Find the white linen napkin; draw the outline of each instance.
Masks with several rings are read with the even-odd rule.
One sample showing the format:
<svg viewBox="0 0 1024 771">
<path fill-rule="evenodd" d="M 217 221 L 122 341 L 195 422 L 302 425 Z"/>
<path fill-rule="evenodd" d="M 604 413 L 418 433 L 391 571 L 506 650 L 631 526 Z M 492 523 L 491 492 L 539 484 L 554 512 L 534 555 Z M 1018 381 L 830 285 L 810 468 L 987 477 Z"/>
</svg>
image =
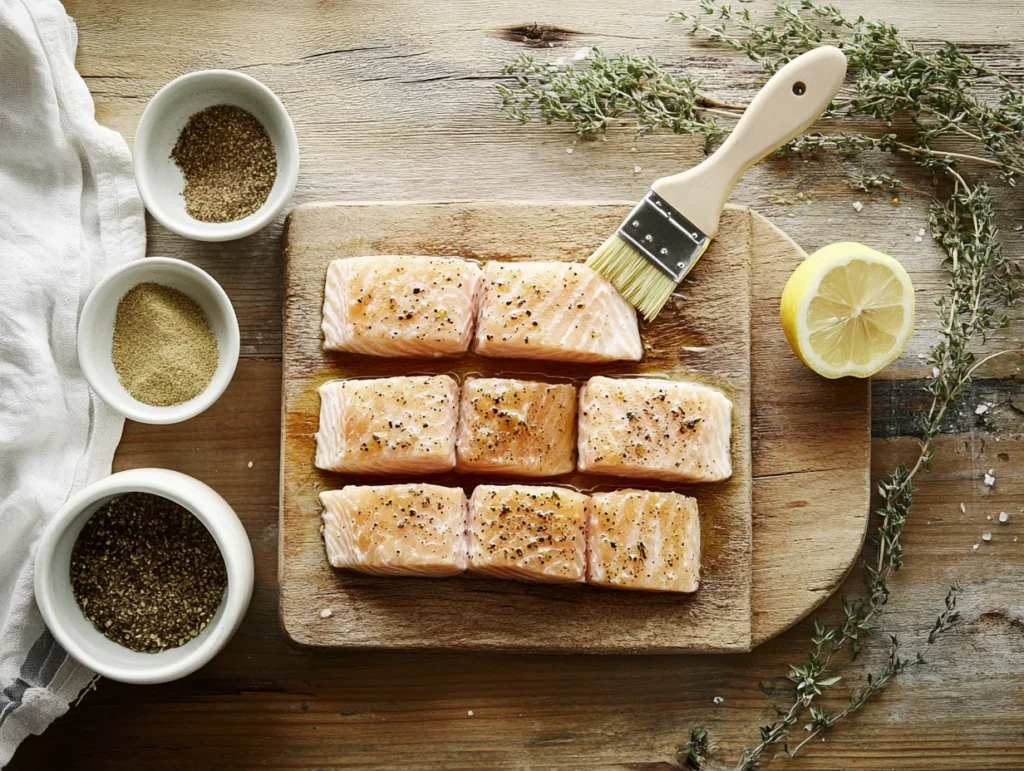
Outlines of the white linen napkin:
<svg viewBox="0 0 1024 771">
<path fill-rule="evenodd" d="M 144 210 L 133 181 L 130 152 L 122 136 L 97 124 L 90 92 L 73 66 L 78 37 L 75 25 L 57 0 L 0 0 L 0 768 L 8 762 L 23 737 L 44 730 L 92 680 L 94 674 L 70 659 L 45 628 L 33 598 L 32 566 L 35 546 L 46 523 L 74 491 L 110 473 L 113 456 L 124 422 L 90 391 L 79 367 L 76 349 L 77 318 L 89 291 L 106 272 L 145 253 Z"/>
</svg>

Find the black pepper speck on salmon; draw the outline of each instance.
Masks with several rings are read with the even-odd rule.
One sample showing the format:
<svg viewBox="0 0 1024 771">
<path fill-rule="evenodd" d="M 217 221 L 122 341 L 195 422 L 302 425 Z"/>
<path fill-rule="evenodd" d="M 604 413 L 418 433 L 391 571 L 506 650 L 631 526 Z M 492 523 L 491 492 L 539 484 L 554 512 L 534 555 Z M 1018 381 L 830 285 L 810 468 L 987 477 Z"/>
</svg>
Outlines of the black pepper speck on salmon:
<svg viewBox="0 0 1024 771">
<path fill-rule="evenodd" d="M 320 468 L 339 472 L 385 474 L 399 473 L 414 474 L 438 473 L 450 470 L 456 465 L 455 439 L 459 386 L 453 378 L 443 375 L 331 381 L 320 387 L 321 406 L 315 465 Z"/>
<path fill-rule="evenodd" d="M 501 378 L 474 378 L 463 382 L 457 436 L 457 469 L 463 472 L 508 474 L 524 476 L 551 476 L 572 472 L 575 467 L 576 439 L 576 388 L 570 384 L 554 384 Z"/>
<path fill-rule="evenodd" d="M 586 561 L 585 537 L 587 496 L 572 490 L 557 487 L 518 485 L 501 486 L 481 485 L 475 489 L 470 499 L 469 528 L 470 572 L 494 577 L 537 582 L 581 582 L 585 579 Z"/>
</svg>

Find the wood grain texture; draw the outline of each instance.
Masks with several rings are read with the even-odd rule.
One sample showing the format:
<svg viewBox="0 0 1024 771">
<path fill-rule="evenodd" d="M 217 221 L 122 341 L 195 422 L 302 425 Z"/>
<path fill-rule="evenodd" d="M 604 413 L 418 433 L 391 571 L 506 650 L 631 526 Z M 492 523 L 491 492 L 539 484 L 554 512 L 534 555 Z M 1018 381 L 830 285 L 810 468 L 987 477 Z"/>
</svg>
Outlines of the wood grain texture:
<svg viewBox="0 0 1024 771">
<path fill-rule="evenodd" d="M 238 511 L 254 545 L 257 584 L 249 615 L 225 651 L 202 670 L 179 682 L 143 688 L 105 681 L 43 735 L 26 740 L 10 771 L 180 769 L 462 769 L 668 771 L 693 722 L 707 725 L 722 763 L 757 740 L 757 726 L 773 720 L 770 703 L 788 698 L 787 666 L 804 661 L 812 628 L 809 619 L 745 655 L 599 657 L 445 653 L 326 652 L 289 646 L 277 625 L 278 468 L 281 376 L 282 219 L 258 235 L 228 245 L 187 242 L 149 221 L 149 253 L 182 256 L 209 271 L 225 286 L 239 314 L 244 359 L 226 395 L 205 414 L 176 427 L 128 424 L 114 467 L 164 466 L 192 474 L 214 486 Z M 425 0 L 222 0 L 204 5 L 188 0 L 66 0 L 79 28 L 78 66 L 88 80 L 101 122 L 131 138 L 147 99 L 171 77 L 206 66 L 240 67 L 277 90 L 296 121 L 304 161 L 294 203 L 336 199 L 638 200 L 653 178 L 701 160 L 701 141 L 685 137 L 648 137 L 634 144 L 629 129 L 613 132 L 606 142 L 577 143 L 559 127 L 517 126 L 498 115 L 493 89 L 501 65 L 522 51 L 546 61 L 586 45 L 658 56 L 672 71 L 701 75 L 709 92 L 726 98 L 748 99 L 764 79 L 759 67 L 722 48 L 695 43 L 665 19 L 669 11 L 695 8 L 693 0 L 652 0 L 644 4 L 604 0 L 451 0 L 442 4 Z M 929 661 L 793 762 L 781 756 L 768 767 L 808 771 L 926 771 L 965 766 L 978 771 L 1020 771 L 1024 766 L 1024 600 L 1024 382 L 1013 360 L 989 367 L 948 417 L 932 472 L 922 478 L 904 538 L 906 553 L 882 627 L 840 684 L 854 687 L 884 664 L 884 633 L 900 633 L 909 653 L 923 647 Z M 905 196 L 899 204 L 849 191 L 848 180 L 862 164 L 932 191 L 933 178 L 901 160 L 869 155 L 859 158 L 769 159 L 742 179 L 732 198 L 771 218 L 808 251 L 838 239 L 861 240 L 902 260 L 917 286 L 918 328 L 905 355 L 872 384 L 872 478 L 876 481 L 916 452 L 914 415 L 927 371 L 917 357 L 936 341 L 938 325 L 931 308 L 946 282 L 938 247 L 913 239 L 927 223 L 924 200 Z M 836 0 L 846 14 L 887 19 L 921 45 L 948 38 L 1019 82 L 1024 75 L 1024 6 L 1016 0 Z M 949 583 L 962 581 L 964 621 L 932 649 L 922 643 Z M 1022 198 L 996 185 L 1006 253 L 1018 260 L 1024 253 Z M 770 453 L 778 412 L 754 412 L 755 469 Z M 992 350 L 1020 343 L 1024 322 L 1021 313 L 988 344 Z M 509 31 L 535 24 L 566 30 L 537 44 Z M 828 437 L 819 436 L 805 455 L 818 469 L 829 466 Z M 838 593 L 817 611 L 825 621 L 841 619 Z M 856 570 L 839 593 L 858 597 L 863 584 Z M 762 19 L 771 9 L 768 0 L 743 5 Z M 789 487 L 793 503 L 805 500 L 797 476 Z M 797 527 L 808 506 L 786 509 Z M 973 413 L 979 401 L 994 405 L 984 416 Z M 983 474 L 992 467 L 998 482 L 984 486 Z M 794 606 L 781 590 L 771 601 Z M 804 527 L 825 525 L 810 515 Z M 828 705 L 842 709 L 845 693 Z M 1005 526 L 991 518 L 1011 513 Z"/>
<path fill-rule="evenodd" d="M 284 627 L 303 644 L 410 646 L 429 643 L 419 625 L 427 622 L 435 645 L 485 647 L 457 626 L 442 625 L 443 641 L 429 612 L 423 620 L 405 615 L 399 629 L 367 623 L 375 610 L 392 619 L 379 593 L 397 594 L 400 607 L 440 603 L 462 609 L 526 597 L 517 618 L 550 618 L 552 610 L 543 598 L 579 598 L 579 589 L 522 587 L 502 582 L 393 582 L 347 576 L 327 566 L 319 533 L 317 490 L 351 481 L 311 468 L 318 404 L 315 388 L 329 378 L 359 375 L 396 375 L 412 371 L 552 374 L 552 370 L 535 362 L 495 362 L 471 356 L 443 363 L 406 362 L 324 354 L 318 344 L 325 269 L 330 259 L 361 253 L 419 252 L 477 257 L 581 259 L 616 225 L 630 205 L 518 204 L 395 205 L 379 206 L 310 205 L 292 212 L 287 239 L 286 331 L 281 556 L 281 609 Z M 724 216 L 721 234 L 680 292 L 686 301 L 677 300 L 645 330 L 645 371 L 663 374 L 689 370 L 725 374 L 737 356 L 735 330 L 722 329 L 721 303 L 729 303 L 730 315 L 745 310 L 736 280 L 751 273 L 750 358 L 754 455 L 753 645 L 782 632 L 817 606 L 840 584 L 859 551 L 868 519 L 869 391 L 864 381 L 842 381 L 825 385 L 790 355 L 777 320 L 777 299 L 787 277 L 806 254 L 782 232 L 746 208 L 730 207 Z M 673 608 L 679 601 L 601 593 L 585 596 L 591 606 L 596 596 L 621 603 L 601 611 L 602 630 L 571 638 L 552 633 L 551 625 L 580 625 L 561 608 L 554 621 L 538 625 L 539 636 L 517 627 L 515 644 L 526 649 L 602 650 L 608 633 L 630 641 L 639 620 L 625 609 Z M 721 633 L 721 611 L 710 617 L 693 610 L 706 623 L 665 619 L 654 644 L 623 644 L 622 649 L 653 651 L 717 649 L 710 632 Z M 716 541 L 727 501 L 696 486 L 705 527 L 704 584 L 696 597 L 714 592 Z M 612 370 L 595 366 L 558 370 L 558 374 L 628 373 L 635 366 L 623 364 Z M 563 480 L 586 489 L 594 483 L 583 474 Z M 318 610 L 330 606 L 335 615 L 320 620 Z M 618 615 L 627 626 L 609 626 L 607 620 Z M 813 557 L 795 562 L 791 557 L 803 550 Z M 487 646 L 500 643 L 488 629 Z M 439 244 L 433 233 L 445 233 Z"/>
<path fill-rule="evenodd" d="M 385 359 L 323 351 L 320 329 L 326 268 L 332 259 L 373 254 L 455 255 L 480 260 L 584 260 L 630 210 L 630 204 L 516 203 L 367 204 L 308 205 L 290 213 L 285 237 L 285 302 L 280 579 L 282 625 L 293 640 L 306 645 L 330 647 L 447 648 L 536 652 L 609 653 L 746 651 L 751 647 L 750 260 L 751 216 L 747 210 L 733 210 L 722 223 L 725 232 L 681 294 L 701 301 L 678 298 L 643 332 L 645 351 L 643 361 L 585 365 L 483 358 L 472 354 L 445 360 Z M 618 592 L 583 586 L 546 586 L 464 577 L 449 580 L 383 579 L 334 570 L 327 562 L 320 530 L 318 491 L 367 481 L 365 477 L 323 472 L 312 465 L 320 402 L 316 389 L 327 380 L 352 377 L 382 377 L 426 372 L 569 380 L 579 385 L 595 374 L 665 376 L 706 381 L 726 391 L 733 402 L 733 476 L 721 484 L 678 487 L 574 473 L 549 480 L 587 491 L 638 486 L 647 489 L 677 489 L 698 498 L 702 525 L 702 585 L 694 595 Z M 448 486 L 503 482 L 502 478 L 448 474 L 423 479 Z M 319 617 L 324 606 L 334 611 L 328 619 Z"/>
</svg>

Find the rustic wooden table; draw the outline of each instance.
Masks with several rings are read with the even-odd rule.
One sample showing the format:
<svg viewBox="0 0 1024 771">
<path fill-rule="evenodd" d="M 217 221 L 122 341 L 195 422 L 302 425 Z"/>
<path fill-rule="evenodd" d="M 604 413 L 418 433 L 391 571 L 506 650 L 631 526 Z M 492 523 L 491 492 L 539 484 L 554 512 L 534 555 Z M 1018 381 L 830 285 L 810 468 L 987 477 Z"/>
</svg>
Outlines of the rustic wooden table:
<svg viewBox="0 0 1024 771">
<path fill-rule="evenodd" d="M 233 504 L 247 527 L 256 557 L 256 588 L 248 619 L 225 652 L 193 677 L 163 686 L 135 687 L 103 681 L 69 715 L 22 747 L 11 768 L 559 768 L 667 769 L 694 721 L 707 725 L 722 757 L 732 757 L 773 715 L 757 681 L 784 698 L 787 665 L 801 661 L 808 644 L 809 620 L 748 655 L 669 657 L 543 657 L 448 654 L 320 653 L 291 647 L 279 632 L 276 604 L 282 271 L 280 220 L 261 234 L 226 245 L 188 243 L 149 221 L 149 253 L 189 258 L 211 272 L 227 289 L 239 313 L 243 357 L 230 390 L 209 413 L 176 427 L 126 426 L 115 467 L 166 466 L 205 479 Z M 519 126 L 498 114 L 495 89 L 501 65 L 519 52 L 569 57 L 582 45 L 658 55 L 670 68 L 703 76 L 712 94 L 740 99 L 750 94 L 762 76 L 757 66 L 718 47 L 696 44 L 665 16 L 692 0 L 574 0 L 570 2 L 475 0 L 250 0 L 134 2 L 130 0 L 71 0 L 66 5 L 80 26 L 78 64 L 95 97 L 98 119 L 130 140 L 147 99 L 171 78 L 194 69 L 227 66 L 254 75 L 280 94 L 296 122 L 303 157 L 295 201 L 392 199 L 638 199 L 651 179 L 694 163 L 702 154 L 700 141 L 671 135 L 646 138 L 630 153 L 631 132 L 615 132 L 605 142 L 577 143 L 559 127 Z M 950 581 L 963 582 L 964 623 L 930 653 L 931 664 L 914 672 L 796 761 L 778 761 L 799 769 L 1024 769 L 1024 542 L 1023 389 L 1012 361 L 988 368 L 947 421 L 933 472 L 923 479 L 905 540 L 908 554 L 882 626 L 919 643 Z M 865 197 L 859 214 L 846 181 L 854 163 L 831 158 L 768 162 L 748 174 L 732 199 L 766 213 L 807 249 L 842 238 L 866 241 L 902 259 L 918 288 L 919 328 L 906 354 L 873 383 L 873 464 L 876 477 L 915 451 L 913 415 L 922 404 L 923 353 L 937 337 L 932 304 L 944 285 L 940 250 L 913 237 L 927 224 L 922 201 Z M 842 0 L 845 12 L 885 18 L 919 41 L 953 40 L 1015 78 L 1024 76 L 1024 6 L 1017 0 Z M 1018 257 L 1024 252 L 1022 195 L 1000 194 L 1007 251 Z M 1021 339 L 1021 320 L 989 342 L 993 350 Z M 857 669 L 878 668 L 882 645 L 872 643 Z M 932 180 L 902 163 L 897 174 L 927 188 Z M 836 596 L 820 612 L 834 617 L 840 607 Z M 983 531 L 993 531 L 992 541 L 973 550 Z M 998 481 L 989 489 L 981 477 L 990 468 Z M 974 415 L 980 401 L 994 405 L 983 417 Z M 856 573 L 843 591 L 861 590 Z M 889 158 L 866 160 L 891 170 Z"/>
</svg>

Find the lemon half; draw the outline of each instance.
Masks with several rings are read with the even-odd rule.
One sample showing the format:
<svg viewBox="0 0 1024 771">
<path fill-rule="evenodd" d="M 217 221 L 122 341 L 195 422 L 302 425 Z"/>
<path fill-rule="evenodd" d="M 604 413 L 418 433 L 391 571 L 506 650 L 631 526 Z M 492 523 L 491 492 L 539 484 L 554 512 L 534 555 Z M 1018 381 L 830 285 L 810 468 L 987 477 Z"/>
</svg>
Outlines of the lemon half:
<svg viewBox="0 0 1024 771">
<path fill-rule="evenodd" d="M 870 377 L 892 362 L 904 349 L 914 328 L 915 312 L 914 290 L 909 276 L 901 264 L 892 257 L 855 242 L 842 242 L 823 247 L 808 257 L 792 274 L 782 294 L 780 312 L 783 329 L 792 349 L 808 367 L 826 378 Z"/>
</svg>

